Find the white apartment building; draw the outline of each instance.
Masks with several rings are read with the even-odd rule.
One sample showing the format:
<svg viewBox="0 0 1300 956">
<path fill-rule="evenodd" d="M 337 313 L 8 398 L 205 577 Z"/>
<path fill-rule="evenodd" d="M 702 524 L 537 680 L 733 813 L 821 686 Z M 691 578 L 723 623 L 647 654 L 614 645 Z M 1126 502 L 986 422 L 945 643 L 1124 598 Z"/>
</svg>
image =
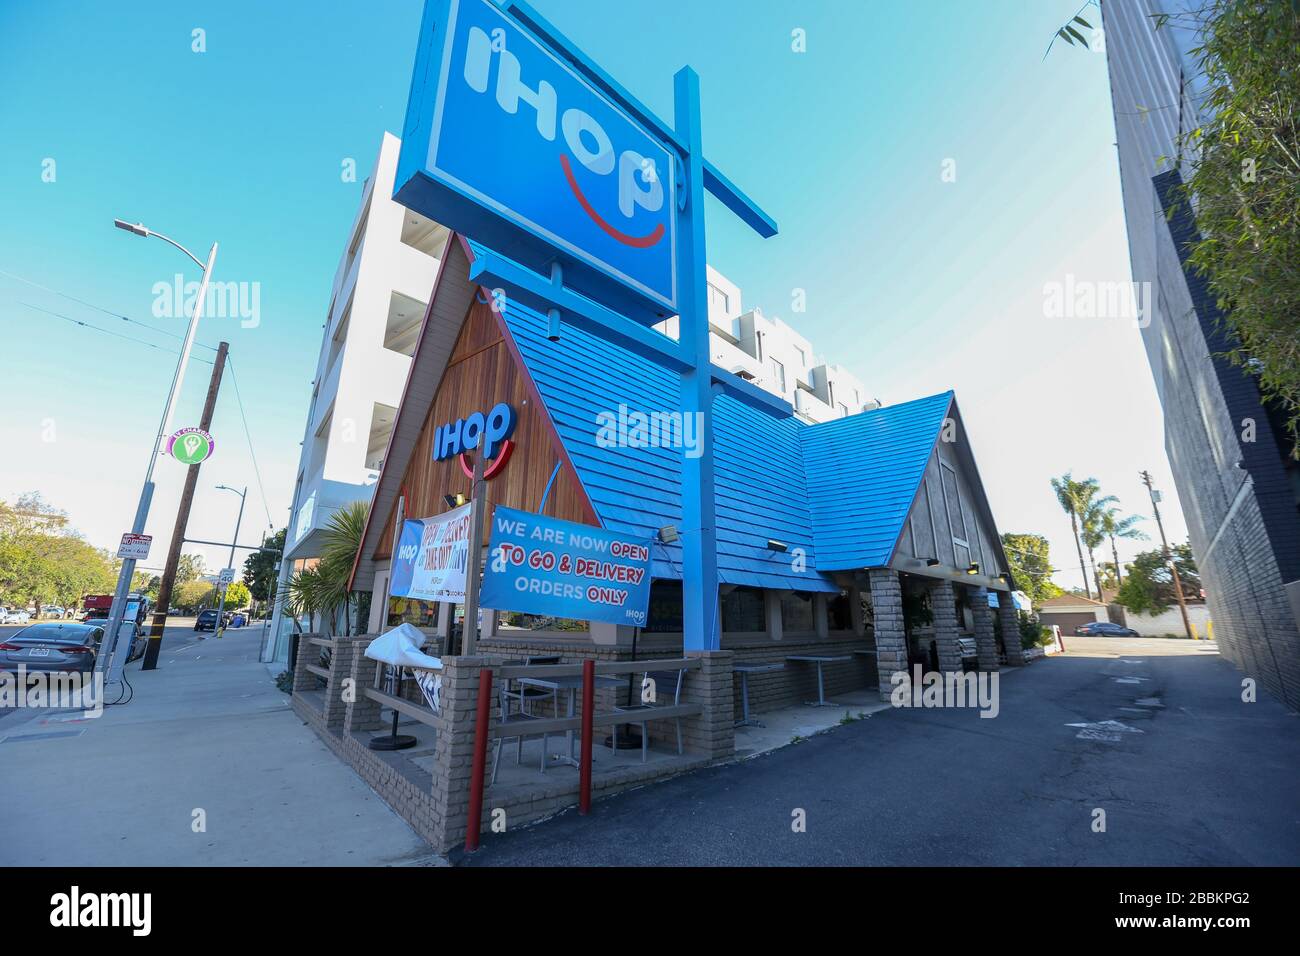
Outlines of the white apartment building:
<svg viewBox="0 0 1300 956">
<path fill-rule="evenodd" d="M 830 364 L 817 357 L 810 342 L 777 316 L 765 316 L 759 308 L 744 312 L 740 288 L 710 266 L 707 270 L 709 314 L 713 363 L 790 402 L 799 417 L 810 423 L 821 422 L 880 406 L 879 401 L 870 396 L 862 382 L 842 367 Z M 679 334 L 675 317 L 657 327 L 674 338 Z"/>
<path fill-rule="evenodd" d="M 335 511 L 353 501 L 371 499 L 407 376 L 417 335 L 449 231 L 391 200 L 401 139 L 385 132 L 374 170 L 364 185 L 361 203 L 336 273 L 326 316 L 303 440 L 279 585 L 282 592 L 292 574 L 319 556 L 322 531 Z M 293 621 L 278 605 L 272 622 L 275 660 L 285 660 Z"/>
</svg>

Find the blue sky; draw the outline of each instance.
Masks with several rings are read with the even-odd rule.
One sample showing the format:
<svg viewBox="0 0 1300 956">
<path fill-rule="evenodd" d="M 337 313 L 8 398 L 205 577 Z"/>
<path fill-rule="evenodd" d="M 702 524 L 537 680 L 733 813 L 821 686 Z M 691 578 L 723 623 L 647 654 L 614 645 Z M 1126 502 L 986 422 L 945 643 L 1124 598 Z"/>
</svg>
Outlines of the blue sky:
<svg viewBox="0 0 1300 956">
<path fill-rule="evenodd" d="M 762 241 L 715 203 L 709 208 L 709 261 L 742 287 L 745 302 L 798 327 L 830 361 L 850 368 L 887 404 L 955 387 L 1001 530 L 1048 534 L 1062 585 L 1079 585 L 1067 521 L 1052 498 L 1047 478 L 1065 471 L 1095 476 L 1132 511 L 1148 510 L 1137 472 L 1149 467 L 1166 493 L 1171 537 L 1186 537 L 1164 452 L 1158 405 L 1137 330 L 1129 319 L 1048 319 L 1043 308 L 1045 282 L 1129 280 L 1104 54 L 1059 45 L 1044 61 L 1046 42 L 1078 3 L 1037 0 L 872 2 L 747 0 L 614 4 L 592 0 L 535 0 L 538 8 L 652 109 L 671 119 L 672 74 L 687 62 L 701 74 L 706 154 L 778 219 L 781 235 Z M 229 379 L 213 422 L 219 452 L 203 470 L 190 536 L 228 540 L 238 501 L 214 485 L 251 485 L 242 540 L 285 524 L 331 281 L 384 129 L 400 134 L 421 7 L 417 0 L 352 3 L 261 2 L 108 4 L 54 0 L 0 5 L 0 211 L 0 379 L 0 498 L 39 489 L 95 544 L 109 546 L 129 524 L 175 356 L 50 316 L 51 311 L 174 350 L 183 320 L 152 315 L 154 283 L 199 272 L 172 248 L 112 229 L 114 217 L 143 221 L 204 255 L 212 240 L 220 241 L 217 279 L 260 283 L 261 322 L 253 329 L 227 318 L 205 321 L 201 341 L 228 340 L 265 492 L 264 501 Z M 162 460 L 150 526 L 159 565 L 183 478 L 181 466 Z M 197 421 L 210 366 L 195 362 L 175 424 Z M 161 329 L 146 329 L 10 277 L 17 276 Z M 357 183 L 343 182 L 339 170 L 348 157 L 357 161 Z M 805 290 L 807 312 L 790 311 L 795 289 Z M 195 28 L 205 30 L 206 52 L 191 50 Z M 806 35 L 806 53 L 791 50 L 795 29 Z M 946 160 L 955 161 L 955 182 L 941 177 Z M 207 550 L 210 568 L 225 557 Z"/>
</svg>

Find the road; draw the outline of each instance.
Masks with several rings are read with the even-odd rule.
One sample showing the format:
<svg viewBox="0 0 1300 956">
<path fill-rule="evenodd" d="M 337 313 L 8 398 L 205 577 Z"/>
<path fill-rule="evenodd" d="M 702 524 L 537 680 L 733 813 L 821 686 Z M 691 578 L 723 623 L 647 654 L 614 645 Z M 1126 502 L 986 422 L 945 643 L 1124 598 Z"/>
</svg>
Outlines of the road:
<svg viewBox="0 0 1300 956">
<path fill-rule="evenodd" d="M 1300 865 L 1300 722 L 1280 704 L 1262 695 L 1257 703 L 1242 702 L 1242 675 L 1203 641 L 1067 637 L 1068 654 L 1005 672 L 1000 683 L 1000 714 L 991 720 L 967 709 L 888 710 L 749 761 L 713 768 L 597 802 L 588 818 L 570 812 L 535 826 L 488 837 L 467 865 L 1108 865 L 1113 866 Z M 794 832 L 800 810 L 806 821 L 806 832 Z"/>
</svg>

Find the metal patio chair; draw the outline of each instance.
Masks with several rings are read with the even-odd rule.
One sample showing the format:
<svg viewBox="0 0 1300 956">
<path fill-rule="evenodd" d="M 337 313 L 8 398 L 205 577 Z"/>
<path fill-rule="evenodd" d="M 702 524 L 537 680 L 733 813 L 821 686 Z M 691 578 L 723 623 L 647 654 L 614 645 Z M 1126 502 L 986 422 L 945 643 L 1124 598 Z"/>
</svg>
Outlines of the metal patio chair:
<svg viewBox="0 0 1300 956">
<path fill-rule="evenodd" d="M 526 737 L 541 737 L 543 743 L 540 762 L 540 772 L 544 775 L 546 767 L 549 734 L 530 734 L 526 728 L 529 723 L 545 719 L 519 711 L 512 714 L 510 706 L 511 700 L 518 700 L 508 691 L 508 682 L 502 682 L 498 691 L 498 699 L 500 710 L 500 719 L 492 770 L 489 786 L 494 784 L 497 776 L 502 748 L 505 741 L 514 738 L 518 740 L 517 765 L 522 763 L 522 747 Z"/>
<path fill-rule="evenodd" d="M 680 704 L 681 694 L 686 668 L 675 669 L 643 672 L 642 688 L 647 678 L 654 681 L 656 701 L 649 703 L 639 702 L 613 707 L 613 712 L 622 715 L 637 715 L 628 719 L 620 720 L 619 724 L 640 725 L 642 762 L 646 762 L 648 753 L 648 723 L 656 719 L 655 711 Z M 678 755 L 683 753 L 681 718 L 675 717 Z M 611 750 L 617 756 L 617 724 L 611 738 Z M 667 700 L 671 693 L 671 701 Z"/>
</svg>

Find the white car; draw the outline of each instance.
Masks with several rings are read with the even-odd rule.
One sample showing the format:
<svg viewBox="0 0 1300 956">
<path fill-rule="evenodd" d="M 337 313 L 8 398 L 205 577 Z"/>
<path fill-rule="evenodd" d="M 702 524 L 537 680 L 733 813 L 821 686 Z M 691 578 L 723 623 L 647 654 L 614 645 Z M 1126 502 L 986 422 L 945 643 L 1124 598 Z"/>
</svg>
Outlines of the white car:
<svg viewBox="0 0 1300 956">
<path fill-rule="evenodd" d="M 4 609 L 0 614 L 0 624 L 26 624 L 30 622 L 31 616 L 26 610 Z"/>
</svg>

